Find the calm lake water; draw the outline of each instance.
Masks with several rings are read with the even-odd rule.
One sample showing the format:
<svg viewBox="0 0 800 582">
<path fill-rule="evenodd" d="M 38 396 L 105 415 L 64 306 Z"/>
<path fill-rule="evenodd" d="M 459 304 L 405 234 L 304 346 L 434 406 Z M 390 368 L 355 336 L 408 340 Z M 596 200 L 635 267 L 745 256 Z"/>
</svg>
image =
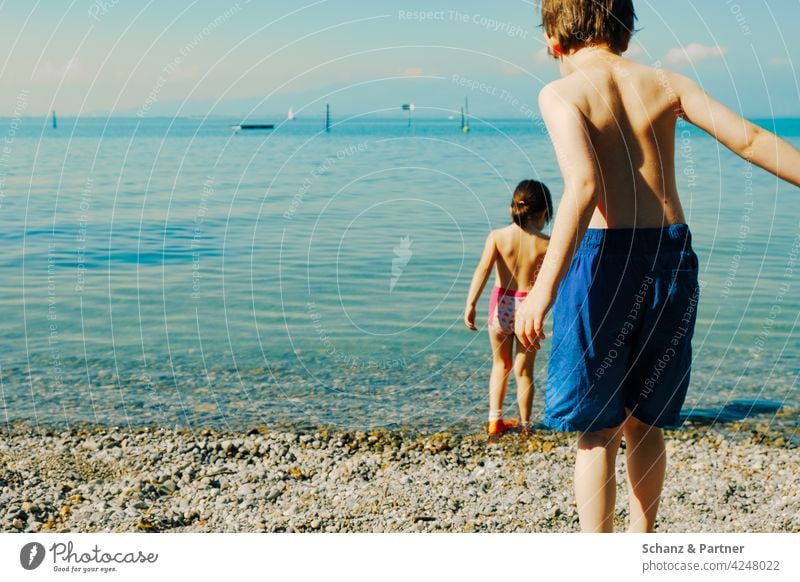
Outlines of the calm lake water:
<svg viewBox="0 0 800 582">
<path fill-rule="evenodd" d="M 0 364 L 2 418 L 62 426 L 84 421 L 123 426 L 149 424 L 243 428 L 259 423 L 336 424 L 352 428 L 405 425 L 428 429 L 457 425 L 478 429 L 486 414 L 490 352 L 485 327 L 488 292 L 479 305 L 481 332 L 469 332 L 461 322 L 466 293 L 487 232 L 508 223 L 507 206 L 515 184 L 530 176 L 547 182 L 557 198 L 562 184 L 548 138 L 534 122 L 522 120 L 475 121 L 469 135 L 460 132 L 457 120 L 415 120 L 411 128 L 400 118 L 340 120 L 327 135 L 321 119 L 299 119 L 270 131 L 234 134 L 229 127 L 236 119 L 61 119 L 57 131 L 44 118 L 2 119 L 0 159 Z M 800 197 L 796 189 L 745 163 L 698 131 L 681 125 L 678 139 L 679 185 L 701 263 L 702 297 L 696 334 L 693 376 L 685 413 L 699 417 L 729 420 L 745 415 L 753 402 L 767 420 L 781 404 L 797 411 L 800 362 Z M 800 146 L 800 120 L 761 121 L 764 125 Z M 536 365 L 535 418 L 541 418 L 547 349 Z M 783 412 L 782 421 L 797 426 L 797 412 Z M 515 416 L 512 384 L 506 414 Z"/>
</svg>

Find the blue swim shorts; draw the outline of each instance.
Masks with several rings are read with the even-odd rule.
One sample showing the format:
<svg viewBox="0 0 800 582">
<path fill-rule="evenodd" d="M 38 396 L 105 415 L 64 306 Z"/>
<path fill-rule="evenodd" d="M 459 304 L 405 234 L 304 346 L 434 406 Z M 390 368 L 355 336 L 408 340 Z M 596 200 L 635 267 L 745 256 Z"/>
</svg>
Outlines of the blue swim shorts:
<svg viewBox="0 0 800 582">
<path fill-rule="evenodd" d="M 692 355 L 691 344 L 699 299 L 698 260 L 691 246 L 691 232 L 686 224 L 675 224 L 662 228 L 615 229 L 589 229 L 586 234 L 559 289 L 553 309 L 552 349 L 548 367 L 544 425 L 557 430 L 589 432 L 619 426 L 626 417 L 626 409 L 642 422 L 662 428 L 675 428 L 681 425 L 681 409 L 688 389 Z"/>
</svg>

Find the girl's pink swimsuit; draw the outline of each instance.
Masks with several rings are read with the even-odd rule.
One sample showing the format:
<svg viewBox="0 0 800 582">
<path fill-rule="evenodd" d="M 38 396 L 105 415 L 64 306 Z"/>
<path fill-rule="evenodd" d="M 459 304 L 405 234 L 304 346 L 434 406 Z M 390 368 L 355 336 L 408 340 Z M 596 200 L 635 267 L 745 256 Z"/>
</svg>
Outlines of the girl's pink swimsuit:
<svg viewBox="0 0 800 582">
<path fill-rule="evenodd" d="M 514 314 L 519 305 L 527 296 L 527 292 L 516 290 L 510 290 L 497 286 L 493 288 L 490 300 L 488 322 L 488 326 L 497 332 L 504 334 L 509 335 L 514 333 Z"/>
</svg>

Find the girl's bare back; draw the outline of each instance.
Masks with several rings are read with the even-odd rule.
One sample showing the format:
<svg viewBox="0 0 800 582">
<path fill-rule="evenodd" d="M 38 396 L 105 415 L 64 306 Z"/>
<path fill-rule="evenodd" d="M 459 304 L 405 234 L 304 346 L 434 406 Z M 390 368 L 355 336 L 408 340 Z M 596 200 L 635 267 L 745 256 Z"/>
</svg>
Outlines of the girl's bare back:
<svg viewBox="0 0 800 582">
<path fill-rule="evenodd" d="M 495 265 L 495 285 L 510 290 L 528 291 L 533 284 L 539 270 L 547 248 L 549 237 L 541 232 L 533 229 L 526 230 L 514 224 L 494 230 L 492 234 L 497 250 L 497 257 Z"/>
</svg>

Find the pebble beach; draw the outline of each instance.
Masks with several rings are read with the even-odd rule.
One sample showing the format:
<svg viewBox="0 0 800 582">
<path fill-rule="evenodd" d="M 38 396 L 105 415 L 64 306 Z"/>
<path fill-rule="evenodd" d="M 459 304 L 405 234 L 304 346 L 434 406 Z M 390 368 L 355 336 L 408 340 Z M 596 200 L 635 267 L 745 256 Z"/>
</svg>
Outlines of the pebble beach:
<svg viewBox="0 0 800 582">
<path fill-rule="evenodd" d="M 299 431 L 257 427 L 245 432 L 148 428 L 87 427 L 61 431 L 14 425 L 0 431 L 0 531 L 16 532 L 577 532 L 578 522 L 572 491 L 574 436 L 539 430 L 527 438 L 509 432 L 496 444 L 488 444 L 484 435 L 449 432 L 418 434 L 402 430 L 346 431 L 328 427 Z M 800 532 L 797 433 L 743 425 L 718 430 L 713 427 L 693 427 L 667 433 L 669 468 L 656 530 L 662 532 Z M 627 497 L 624 482 L 624 451 L 618 460 L 617 529 L 625 529 Z"/>
</svg>

